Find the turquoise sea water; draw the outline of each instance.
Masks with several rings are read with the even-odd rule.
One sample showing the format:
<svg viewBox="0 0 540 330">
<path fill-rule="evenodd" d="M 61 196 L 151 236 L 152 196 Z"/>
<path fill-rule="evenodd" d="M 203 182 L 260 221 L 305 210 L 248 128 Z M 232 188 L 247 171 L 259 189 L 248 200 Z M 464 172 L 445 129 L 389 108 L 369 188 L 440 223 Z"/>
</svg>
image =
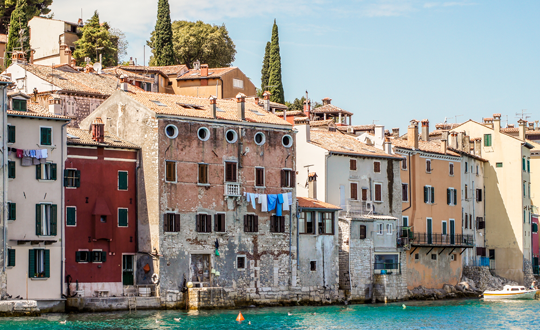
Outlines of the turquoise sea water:
<svg viewBox="0 0 540 330">
<path fill-rule="evenodd" d="M 238 310 L 189 312 L 185 311 L 150 311 L 76 314 L 46 314 L 40 317 L 10 318 L 0 318 L 0 329 L 154 329 L 293 329 L 506 329 L 540 329 L 540 301 L 527 301 L 485 302 L 477 300 L 457 300 L 455 301 L 415 302 L 405 302 L 407 307 L 403 310 L 402 303 L 386 304 L 319 307 L 249 308 L 241 310 L 246 320 L 241 323 L 235 321 Z M 59 324 L 62 320 L 67 320 L 66 324 Z M 182 318 L 176 322 L 174 318 Z"/>
</svg>

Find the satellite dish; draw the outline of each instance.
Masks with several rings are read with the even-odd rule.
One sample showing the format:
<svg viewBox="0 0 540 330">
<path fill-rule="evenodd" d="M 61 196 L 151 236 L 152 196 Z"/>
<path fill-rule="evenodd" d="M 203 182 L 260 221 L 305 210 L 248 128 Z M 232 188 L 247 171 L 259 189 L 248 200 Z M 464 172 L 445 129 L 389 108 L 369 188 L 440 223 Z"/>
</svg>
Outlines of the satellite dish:
<svg viewBox="0 0 540 330">
<path fill-rule="evenodd" d="M 96 71 L 99 74 L 101 74 L 102 66 L 100 62 L 97 62 L 93 64 L 93 68 L 95 72 Z"/>
</svg>

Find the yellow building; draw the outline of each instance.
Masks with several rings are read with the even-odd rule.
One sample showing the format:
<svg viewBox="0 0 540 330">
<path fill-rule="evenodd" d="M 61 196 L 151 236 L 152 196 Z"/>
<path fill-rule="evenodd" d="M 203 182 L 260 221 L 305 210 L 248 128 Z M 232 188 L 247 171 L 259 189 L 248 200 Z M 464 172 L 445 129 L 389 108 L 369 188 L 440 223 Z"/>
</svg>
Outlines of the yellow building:
<svg viewBox="0 0 540 330">
<path fill-rule="evenodd" d="M 483 124 L 470 120 L 454 128 L 452 132 L 463 133 L 474 139 L 481 139 L 480 157 L 487 160 L 484 169 L 485 195 L 485 223 L 486 246 L 490 260 L 490 267 L 498 275 L 524 284 L 525 280 L 523 270 L 531 264 L 531 217 L 532 211 L 530 193 L 531 182 L 530 161 L 532 145 L 525 140 L 526 121 L 520 121 L 519 134 L 516 138 L 501 131 L 500 114 L 494 114 L 493 118 L 485 118 Z"/>
</svg>

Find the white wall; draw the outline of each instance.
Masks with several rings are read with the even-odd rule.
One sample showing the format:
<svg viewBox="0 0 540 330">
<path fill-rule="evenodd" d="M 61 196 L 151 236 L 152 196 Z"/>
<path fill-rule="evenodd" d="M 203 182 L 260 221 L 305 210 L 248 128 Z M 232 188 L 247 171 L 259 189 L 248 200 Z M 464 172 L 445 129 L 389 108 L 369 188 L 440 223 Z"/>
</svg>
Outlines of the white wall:
<svg viewBox="0 0 540 330">
<path fill-rule="evenodd" d="M 64 33 L 65 22 L 56 20 L 35 17 L 30 20 L 28 24 L 30 28 L 30 45 L 33 50 L 35 48 L 34 59 L 38 59 L 44 57 L 59 54 L 59 36 Z M 58 62 L 53 64 L 60 64 Z"/>
<path fill-rule="evenodd" d="M 24 65 L 14 64 L 5 70 L 5 72 L 10 73 L 12 77 L 12 81 L 17 85 L 17 89 L 27 94 L 32 94 L 35 87 L 38 91 L 38 92 L 42 92 L 56 90 L 62 90 L 54 85 L 44 80 L 29 72 L 24 69 Z"/>
<path fill-rule="evenodd" d="M 314 166 L 309 167 L 309 172 L 313 172 L 317 173 L 317 199 L 325 202 L 329 202 L 326 198 L 326 158 L 327 150 L 316 146 L 306 141 L 306 125 L 296 125 L 295 128 L 299 131 L 296 135 L 297 155 L 296 153 L 297 175 L 297 196 L 302 197 L 308 197 L 308 188 L 306 184 L 308 178 L 308 169 L 303 166 L 314 165 Z"/>
</svg>

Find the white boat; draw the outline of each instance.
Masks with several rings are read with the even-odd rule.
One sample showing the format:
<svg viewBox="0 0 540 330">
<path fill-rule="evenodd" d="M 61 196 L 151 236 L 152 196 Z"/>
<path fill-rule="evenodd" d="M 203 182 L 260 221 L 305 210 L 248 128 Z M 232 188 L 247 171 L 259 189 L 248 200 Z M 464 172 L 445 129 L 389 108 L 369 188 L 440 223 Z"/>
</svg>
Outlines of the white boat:
<svg viewBox="0 0 540 330">
<path fill-rule="evenodd" d="M 527 299 L 531 300 L 534 299 L 537 292 L 537 290 L 529 290 L 522 286 L 515 286 L 505 285 L 502 290 L 492 291 L 486 291 L 482 294 L 485 300 L 506 299 Z"/>
</svg>

